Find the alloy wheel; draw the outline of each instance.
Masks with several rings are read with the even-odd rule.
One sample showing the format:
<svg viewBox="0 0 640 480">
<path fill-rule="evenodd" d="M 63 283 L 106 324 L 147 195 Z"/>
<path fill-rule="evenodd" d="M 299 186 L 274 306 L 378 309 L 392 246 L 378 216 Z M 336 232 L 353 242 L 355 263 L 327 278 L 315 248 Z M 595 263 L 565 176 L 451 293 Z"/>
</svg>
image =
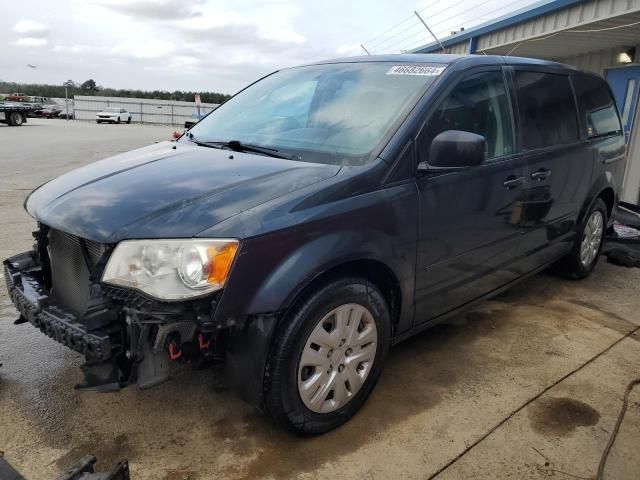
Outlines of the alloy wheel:
<svg viewBox="0 0 640 480">
<path fill-rule="evenodd" d="M 317 413 L 330 413 L 346 405 L 359 391 L 371 371 L 375 359 L 378 341 L 378 334 L 376 324 L 372 315 L 368 309 L 359 304 L 349 303 L 340 306 L 332 310 L 317 323 L 306 342 L 299 361 L 297 374 L 299 395 L 305 406 L 310 410 Z"/>
<path fill-rule="evenodd" d="M 585 226 L 580 251 L 580 260 L 583 267 L 587 268 L 594 262 L 600 249 L 603 237 L 604 229 L 604 216 L 599 210 L 595 210 L 590 216 Z"/>
</svg>

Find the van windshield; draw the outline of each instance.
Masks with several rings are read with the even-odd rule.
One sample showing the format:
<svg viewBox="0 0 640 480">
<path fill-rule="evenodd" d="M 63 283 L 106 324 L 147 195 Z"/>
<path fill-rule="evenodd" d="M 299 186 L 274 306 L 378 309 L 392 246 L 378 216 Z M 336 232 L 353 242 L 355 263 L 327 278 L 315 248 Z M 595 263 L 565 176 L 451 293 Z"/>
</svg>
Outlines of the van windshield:
<svg viewBox="0 0 640 480">
<path fill-rule="evenodd" d="M 446 67 L 439 64 L 409 64 L 382 62 L 365 62 L 316 65 L 281 70 L 266 77 L 233 97 L 193 127 L 189 132 L 200 142 L 219 142 L 238 141 L 244 144 L 271 148 L 294 154 L 304 161 L 346 165 L 360 165 L 372 160 L 378 149 L 384 145 L 419 98 Z"/>
</svg>

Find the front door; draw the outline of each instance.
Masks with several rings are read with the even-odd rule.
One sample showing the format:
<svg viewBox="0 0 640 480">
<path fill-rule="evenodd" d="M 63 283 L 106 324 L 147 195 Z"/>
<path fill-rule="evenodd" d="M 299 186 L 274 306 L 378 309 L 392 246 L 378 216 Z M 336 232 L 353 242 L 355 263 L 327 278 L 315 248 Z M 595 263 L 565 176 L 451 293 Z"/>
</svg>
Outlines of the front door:
<svg viewBox="0 0 640 480">
<path fill-rule="evenodd" d="M 417 139 L 418 162 L 428 161 L 428 151 L 434 137 L 443 131 L 452 130 L 466 131 L 482 135 L 487 139 L 488 161 L 483 165 L 449 173 L 419 173 L 416 181 L 419 193 L 418 253 L 417 257 L 415 301 L 416 305 L 416 324 L 423 323 L 477 298 L 513 280 L 521 274 L 516 264 L 521 236 L 519 204 L 525 182 L 525 158 L 514 158 L 514 135 L 511 109 L 502 70 L 497 67 L 468 74 L 449 90 L 430 115 Z"/>
<path fill-rule="evenodd" d="M 640 66 L 624 67 L 607 69 L 605 77 L 613 92 L 617 107 L 622 119 L 623 128 L 625 133 L 625 140 L 628 144 L 632 129 L 640 85 Z"/>
</svg>

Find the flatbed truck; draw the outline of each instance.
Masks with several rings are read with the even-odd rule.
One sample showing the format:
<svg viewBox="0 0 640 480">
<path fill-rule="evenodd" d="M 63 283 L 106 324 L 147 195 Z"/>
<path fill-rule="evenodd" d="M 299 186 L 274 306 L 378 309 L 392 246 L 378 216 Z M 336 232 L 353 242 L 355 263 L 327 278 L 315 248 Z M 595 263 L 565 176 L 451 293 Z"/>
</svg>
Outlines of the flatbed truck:
<svg viewBox="0 0 640 480">
<path fill-rule="evenodd" d="M 13 103 L 0 103 L 0 122 L 12 126 L 20 126 L 27 122 L 27 115 L 33 111 L 34 107 Z"/>
</svg>

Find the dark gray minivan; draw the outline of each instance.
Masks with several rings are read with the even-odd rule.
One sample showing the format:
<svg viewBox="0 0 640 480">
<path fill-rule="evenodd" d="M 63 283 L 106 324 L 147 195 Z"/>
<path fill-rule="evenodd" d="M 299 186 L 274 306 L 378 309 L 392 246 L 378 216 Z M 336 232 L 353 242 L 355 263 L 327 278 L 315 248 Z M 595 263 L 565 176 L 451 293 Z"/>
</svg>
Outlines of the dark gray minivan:
<svg viewBox="0 0 640 480">
<path fill-rule="evenodd" d="M 610 227 L 624 170 L 625 146 L 619 116 L 607 84 L 598 76 L 555 63 L 499 56 L 397 55 L 342 59 L 280 70 L 247 87 L 202 120 L 175 142 L 164 142 L 85 166 L 35 189 L 24 205 L 38 223 L 33 250 L 5 260 L 5 278 L 10 295 L 22 316 L 16 323 L 28 321 L 51 337 L 86 356 L 85 381 L 78 387 L 111 392 L 131 383 L 147 388 L 168 379 L 170 361 L 186 361 L 201 365 L 223 361 L 230 387 L 289 429 L 306 434 L 321 433 L 341 425 L 361 407 L 379 378 L 389 346 L 549 266 L 572 279 L 586 277 L 597 262 L 605 230 Z"/>
</svg>

